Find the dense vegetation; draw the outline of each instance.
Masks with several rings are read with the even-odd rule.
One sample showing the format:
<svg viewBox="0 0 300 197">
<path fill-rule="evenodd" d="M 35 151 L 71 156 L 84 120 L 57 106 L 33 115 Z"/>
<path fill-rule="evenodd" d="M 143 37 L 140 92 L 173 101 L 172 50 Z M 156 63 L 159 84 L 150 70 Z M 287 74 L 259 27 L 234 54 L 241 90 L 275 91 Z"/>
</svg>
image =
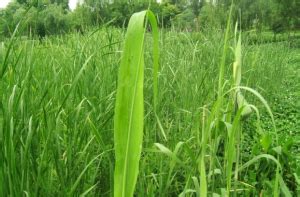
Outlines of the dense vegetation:
<svg viewBox="0 0 300 197">
<path fill-rule="evenodd" d="M 300 196 L 300 42 L 297 36 L 298 14 L 295 10 L 299 1 L 290 1 L 289 7 L 281 0 L 269 1 L 268 6 L 263 1 L 236 1 L 230 9 L 230 1 L 219 1 L 214 5 L 193 1 L 185 5 L 183 1 L 174 1 L 161 4 L 152 3 L 152 8 L 156 16 L 141 12 L 132 18 L 126 34 L 125 30 L 131 13 L 148 7 L 148 3 L 95 3 L 88 1 L 73 12 L 68 11 L 66 1 L 48 1 L 47 6 L 39 1 L 35 4 L 19 1 L 1 12 L 2 41 L 0 46 L 0 196 L 131 196 L 132 191 L 136 196 Z M 275 40 L 269 31 L 278 26 L 288 33 Z M 151 21 L 151 26 L 143 27 L 145 16 Z M 238 16 L 238 8 L 243 8 L 242 20 Z M 260 6 L 262 15 L 257 14 L 260 9 L 249 8 L 255 5 Z M 155 17 L 160 27 L 158 39 Z M 268 12 L 262 8 L 274 5 Z M 295 30 L 294 40 L 289 34 Z M 159 50 L 159 69 L 157 64 Z M 252 10 L 257 18 L 253 19 Z"/>
<path fill-rule="evenodd" d="M 84 32 L 88 26 L 99 26 L 109 24 L 118 27 L 124 27 L 128 22 L 130 16 L 135 12 L 148 8 L 149 1 L 109 1 L 87 0 L 80 6 L 72 12 L 68 8 L 68 0 L 41 0 L 37 1 L 21 0 L 16 0 L 5 9 L 0 11 L 0 36 L 11 36 L 16 25 L 22 20 L 23 35 L 41 36 L 57 34 L 61 34 L 72 31 Z M 166 0 L 161 3 L 151 2 L 151 9 L 157 15 L 160 25 L 166 27 L 172 26 L 182 30 L 200 30 L 207 27 L 212 28 L 224 28 L 226 25 L 226 18 L 231 4 L 231 0 L 215 0 L 213 4 L 208 2 L 195 0 Z M 234 0 L 233 15 L 234 21 L 238 20 L 239 16 L 242 15 L 240 23 L 244 30 L 255 30 L 259 32 L 266 30 L 271 30 L 275 33 L 286 31 L 290 32 L 300 28 L 300 1 L 296 0 Z"/>
</svg>

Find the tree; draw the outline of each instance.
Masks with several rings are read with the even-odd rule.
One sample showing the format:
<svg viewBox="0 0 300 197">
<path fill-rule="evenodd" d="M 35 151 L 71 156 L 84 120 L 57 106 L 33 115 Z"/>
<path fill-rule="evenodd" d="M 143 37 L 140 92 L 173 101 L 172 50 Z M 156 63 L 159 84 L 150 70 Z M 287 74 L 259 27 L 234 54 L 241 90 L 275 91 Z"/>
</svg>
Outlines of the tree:
<svg viewBox="0 0 300 197">
<path fill-rule="evenodd" d="M 62 6 L 63 9 L 68 9 L 68 0 L 50 0 L 51 5 L 52 4 L 56 4 Z"/>
<path fill-rule="evenodd" d="M 45 28 L 47 34 L 60 34 L 66 32 L 68 32 L 69 26 L 67 22 L 65 12 L 62 6 L 55 4 L 51 4 L 49 5 L 48 5 L 46 9 L 45 9 L 39 13 L 39 17 L 44 20 L 41 22 L 44 24 Z"/>
<path fill-rule="evenodd" d="M 293 29 L 294 24 L 299 16 L 299 7 L 300 9 L 299 3 L 300 5 L 299 0 L 276 0 L 278 3 L 280 7 L 279 10 L 279 15 L 281 19 L 282 24 L 287 30 L 291 30 L 292 27 Z"/>
<path fill-rule="evenodd" d="M 15 27 L 19 21 L 15 21 L 17 20 L 16 16 L 14 19 L 14 15 L 21 7 L 21 5 L 17 2 L 13 2 L 9 4 L 5 10 L 3 10 L 1 20 L 2 25 L 1 25 L 3 29 L 2 30 L 2 34 L 5 36 L 11 36 L 15 28 Z"/>
<path fill-rule="evenodd" d="M 16 0 L 16 2 L 18 2 L 20 4 L 27 4 L 28 2 L 28 0 Z"/>
<path fill-rule="evenodd" d="M 70 27 L 74 30 L 82 34 L 84 33 L 85 26 L 86 27 L 92 25 L 92 22 L 93 14 L 90 9 L 91 8 L 86 5 L 80 5 L 72 12 L 68 15 L 68 19 Z"/>
<path fill-rule="evenodd" d="M 199 17 L 200 11 L 204 4 L 204 1 L 202 0 L 203 1 L 196 0 L 192 0 L 191 7 L 192 10 L 195 16 L 194 20 L 195 22 L 196 30 L 199 31 Z"/>
</svg>

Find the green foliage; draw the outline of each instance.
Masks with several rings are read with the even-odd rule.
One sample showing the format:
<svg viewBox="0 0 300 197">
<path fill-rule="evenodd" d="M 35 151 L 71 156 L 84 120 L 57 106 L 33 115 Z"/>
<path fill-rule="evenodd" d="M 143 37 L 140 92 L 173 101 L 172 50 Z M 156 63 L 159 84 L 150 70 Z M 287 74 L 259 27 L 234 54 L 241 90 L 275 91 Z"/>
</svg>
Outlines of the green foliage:
<svg viewBox="0 0 300 197">
<path fill-rule="evenodd" d="M 46 9 L 39 13 L 39 19 L 40 17 L 46 29 L 46 33 L 51 35 L 52 34 L 60 34 L 66 32 L 67 32 L 68 28 L 67 19 L 66 21 L 66 16 L 64 15 L 64 11 L 62 7 L 58 5 L 54 4 L 50 4 L 47 9 Z"/>
<path fill-rule="evenodd" d="M 78 32 L 83 33 L 86 28 L 92 25 L 92 18 L 93 16 L 90 8 L 84 5 L 82 6 L 80 6 L 72 12 L 67 15 L 67 21 L 70 29 L 74 30 Z"/>
<path fill-rule="evenodd" d="M 141 155 L 143 138 L 144 116 L 144 95 L 143 91 L 144 85 L 144 39 L 146 30 L 144 24 L 144 20 L 150 21 L 154 36 L 153 82 L 154 96 L 154 107 L 156 106 L 157 88 L 158 56 L 158 31 L 155 17 L 150 10 L 136 13 L 130 19 L 126 35 L 125 44 L 118 76 L 118 85 L 116 99 L 114 121 L 114 145 L 116 159 L 114 177 L 114 197 L 120 197 L 133 196 L 139 170 L 139 163 Z"/>
<path fill-rule="evenodd" d="M 181 13 L 180 12 L 177 6 L 173 4 L 167 3 L 165 4 L 163 4 L 163 5 L 161 13 L 161 17 L 162 23 L 164 27 L 170 27 L 171 25 L 171 20 L 175 18 L 177 14 Z"/>
<path fill-rule="evenodd" d="M 22 34 L 25 35 L 40 34 L 38 29 L 45 28 L 45 34 L 60 34 L 64 32 L 75 31 L 84 32 L 83 29 L 90 26 L 100 26 L 108 23 L 113 26 L 124 27 L 128 26 L 129 17 L 134 13 L 149 7 L 149 1 L 115 1 L 111 3 L 110 1 L 100 1 L 90 0 L 84 1 L 83 5 L 78 6 L 74 13 L 68 10 L 66 0 L 56 0 L 28 1 L 21 0 L 15 3 L 11 3 L 6 9 L 1 11 L 2 20 L 0 22 L 0 33 L 4 36 L 9 36 L 14 28 L 21 18 L 30 18 L 31 22 L 37 25 L 28 25 L 23 21 L 25 27 Z M 224 29 L 226 25 L 226 16 L 231 5 L 232 0 L 223 0 L 215 1 L 214 3 L 194 0 L 177 0 L 175 1 L 164 1 L 161 3 L 151 2 L 151 8 L 156 14 L 160 26 L 167 27 L 171 27 L 198 31 L 211 28 L 220 28 Z M 276 34 L 297 29 L 300 27 L 300 15 L 298 11 L 300 7 L 299 1 L 293 0 L 284 1 L 280 0 L 233 0 L 233 22 L 240 21 L 241 28 L 245 30 L 253 30 L 259 33 L 264 30 L 269 29 Z M 30 17 L 29 14 L 25 14 L 28 8 L 30 8 L 40 13 L 37 17 Z"/>
<path fill-rule="evenodd" d="M 193 10 L 187 9 L 186 10 L 179 14 L 175 16 L 173 20 L 172 21 L 172 25 L 177 28 L 183 30 L 187 30 L 192 31 L 190 30 L 196 29 L 196 24 L 195 19 L 196 17 L 192 11 Z"/>
<path fill-rule="evenodd" d="M 202 29 L 208 29 L 213 28 L 211 29 L 218 28 L 216 29 L 223 28 L 224 28 L 226 23 L 226 13 L 221 10 L 210 4 L 205 4 L 203 7 L 199 16 L 199 20 L 200 26 Z"/>
<path fill-rule="evenodd" d="M 160 61 L 161 69 L 131 67 L 124 74 L 117 76 L 120 60 L 123 69 L 130 60 L 140 63 L 142 57 L 148 62 L 153 63 L 152 56 L 157 56 L 157 51 L 153 54 L 143 50 L 159 43 L 148 40 L 150 36 L 142 18 L 137 19 L 141 33 L 137 38 L 131 30 L 126 38 L 132 38 L 123 44 L 125 32 L 121 27 L 127 26 L 129 12 L 142 8 L 145 4 L 121 4 L 128 13 L 123 12 L 121 6 L 97 3 L 98 8 L 93 8 L 87 3 L 70 12 L 60 5 L 43 2 L 38 6 L 31 6 L 14 3 L 0 13 L 1 34 L 6 36 L 0 46 L 0 196 L 113 196 L 113 188 L 120 186 L 130 195 L 140 196 L 182 196 L 186 195 L 211 196 L 265 196 L 271 194 L 279 196 L 298 196 L 300 191 L 299 147 L 299 95 L 299 70 L 300 54 L 296 44 L 285 41 L 280 43 L 254 42 L 249 37 L 254 31 L 246 32 L 241 39 L 234 35 L 230 21 L 226 18 L 231 0 L 221 1 L 215 6 L 208 4 L 201 8 L 197 20 L 190 21 L 195 15 L 189 6 L 179 6 L 185 1 L 171 1 L 167 3 L 151 5 L 156 9 L 161 26 L 174 26 L 163 30 L 159 45 L 162 52 Z M 117 110 L 121 105 L 131 103 L 134 94 L 127 93 L 133 88 L 125 85 L 135 84 L 126 77 L 139 72 L 148 76 L 154 73 L 154 81 L 138 77 L 139 93 L 146 92 L 138 96 L 139 106 L 133 115 L 139 115 L 132 128 L 138 127 L 135 143 L 128 143 L 123 126 L 129 123 L 122 120 L 130 110 Z M 115 144 L 120 142 L 133 149 L 134 168 L 122 171 L 118 161 L 123 159 L 125 149 Z M 263 30 L 271 26 L 267 23 L 253 27 L 252 11 L 250 12 L 247 25 L 241 28 Z M 201 31 L 176 32 L 176 26 L 196 29 L 199 22 Z M 238 18 L 237 12 L 240 1 L 236 0 L 232 6 L 233 22 Z M 243 93 L 242 102 L 235 102 L 236 90 Z M 116 177 L 125 174 L 129 179 L 122 177 L 127 183 L 119 183 Z M 246 117 L 241 114 L 249 107 L 253 113 Z M 272 38 L 272 32 L 263 32 L 261 37 Z M 35 42 L 34 36 L 45 37 L 43 42 Z M 61 34 L 70 31 L 67 36 L 44 36 L 54 34 Z M 267 5 L 262 2 L 253 4 L 262 8 Z M 113 133 L 113 129 L 117 123 L 120 132 Z M 258 15 L 259 21 L 270 14 Z M 126 96 L 120 98 L 120 88 Z M 101 26 L 96 29 L 88 27 L 94 25 Z M 184 20 L 191 22 L 185 27 Z M 141 131 L 143 131 L 143 142 L 141 142 Z M 274 16 L 282 17 L 275 11 Z M 168 16 L 168 20 L 163 20 L 163 16 Z M 74 29 L 82 34 L 74 33 Z"/>
<path fill-rule="evenodd" d="M 216 97 L 219 63 L 223 53 L 224 35 L 218 30 L 211 30 L 205 33 L 165 31 L 160 40 L 161 54 L 161 68 L 158 74 L 157 117 L 153 113 L 153 84 L 150 78 L 145 77 L 144 85 L 145 111 L 143 133 L 143 141 L 135 192 L 136 196 L 177 196 L 181 194 L 212 194 L 219 195 L 226 194 L 227 185 L 238 195 L 245 196 L 249 195 L 256 196 L 273 193 L 276 177 L 276 159 L 280 162 L 283 170 L 281 175 L 285 185 L 278 179 L 281 194 L 288 189 L 294 196 L 299 187 L 296 183 L 299 178 L 299 139 L 298 116 L 299 96 L 299 49 L 290 49 L 288 44 L 277 43 L 254 45 L 247 42 L 247 35 L 243 36 L 241 52 L 242 56 L 242 74 L 241 83 L 260 91 L 269 102 L 274 112 L 274 117 L 279 133 L 278 144 L 272 128 L 272 121 L 257 99 L 241 89 L 248 102 L 256 105 L 259 110 L 259 120 L 254 112 L 248 119 L 238 121 L 233 112 L 233 95 L 229 93 L 224 95 L 222 108 L 217 110 Z M 1 99 L 0 112 L 0 159 L 1 196 L 21 196 L 25 193 L 32 196 L 73 196 L 82 194 L 108 196 L 113 196 L 115 159 L 114 148 L 113 118 L 116 99 L 117 76 L 125 32 L 117 28 L 108 27 L 88 31 L 83 35 L 75 33 L 64 36 L 46 37 L 42 43 L 33 40 L 16 37 L 0 45 L 1 70 L 5 72 L 0 82 Z M 232 74 L 232 64 L 235 60 L 234 55 L 228 47 L 225 61 L 224 80 L 224 93 L 231 88 Z M 146 49 L 151 48 L 152 44 L 149 34 L 145 33 L 144 45 Z M 152 63 L 152 55 L 145 50 L 145 62 Z M 235 47 L 234 39 L 229 38 L 234 34 L 230 31 L 227 45 Z M 145 65 L 145 76 L 151 76 L 153 69 Z M 290 97 L 283 90 L 289 87 Z M 276 101 L 271 96 L 281 94 Z M 233 167 L 231 173 L 227 163 Z M 230 183 L 227 173 L 232 175 Z M 229 150 L 234 154 L 229 157 Z"/>
</svg>

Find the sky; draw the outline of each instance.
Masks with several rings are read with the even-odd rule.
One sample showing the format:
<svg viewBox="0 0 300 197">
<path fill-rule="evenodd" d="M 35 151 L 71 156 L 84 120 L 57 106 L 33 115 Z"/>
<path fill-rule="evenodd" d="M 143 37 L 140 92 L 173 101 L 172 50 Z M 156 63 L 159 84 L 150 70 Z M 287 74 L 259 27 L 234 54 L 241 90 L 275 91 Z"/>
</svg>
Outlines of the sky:
<svg viewBox="0 0 300 197">
<path fill-rule="evenodd" d="M 82 0 L 69 0 L 69 6 L 71 10 L 74 10 L 76 7 L 78 2 L 81 3 L 84 1 Z M 5 8 L 11 0 L 0 0 L 0 8 Z"/>
<path fill-rule="evenodd" d="M 69 0 L 69 3 L 68 4 L 70 9 L 73 10 L 75 9 L 78 3 L 81 4 L 83 3 L 83 0 Z"/>
<path fill-rule="evenodd" d="M 0 0 L 0 8 L 5 8 L 7 5 L 11 0 Z"/>
</svg>

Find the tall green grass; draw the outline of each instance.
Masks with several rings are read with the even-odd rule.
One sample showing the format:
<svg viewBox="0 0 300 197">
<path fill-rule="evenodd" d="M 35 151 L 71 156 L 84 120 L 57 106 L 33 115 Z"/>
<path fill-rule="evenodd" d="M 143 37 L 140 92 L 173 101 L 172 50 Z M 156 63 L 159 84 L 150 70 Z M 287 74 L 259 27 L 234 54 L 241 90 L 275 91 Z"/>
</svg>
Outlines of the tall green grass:
<svg viewBox="0 0 300 197">
<path fill-rule="evenodd" d="M 229 24 L 227 39 L 222 30 L 204 30 L 198 33 L 167 30 L 159 30 L 165 35 L 159 39 L 160 52 L 160 68 L 144 65 L 128 67 L 124 49 L 140 51 L 133 60 L 139 65 L 141 58 L 145 57 L 145 62 L 154 63 L 153 57 L 158 55 L 147 49 L 157 46 L 145 29 L 146 11 L 134 16 L 138 22 L 138 30 L 141 34 L 133 39 L 133 34 L 125 36 L 125 30 L 106 27 L 92 30 L 86 35 L 73 34 L 57 37 L 48 37 L 42 42 L 19 38 L 17 29 L 15 36 L 0 46 L 1 75 L 0 134 L 0 196 L 111 196 L 115 195 L 158 196 L 229 196 L 255 196 L 272 194 L 289 195 L 291 187 L 286 180 L 282 148 L 277 142 L 272 120 L 270 130 L 264 129 L 262 117 L 272 117 L 267 101 L 277 89 L 284 77 L 291 56 L 287 45 L 248 45 L 246 37 L 240 37 L 238 32 Z M 135 155 L 129 153 L 127 158 L 134 157 L 127 165 L 128 170 L 120 171 L 125 160 L 121 152 L 127 150 L 115 144 L 118 140 L 128 142 L 128 137 L 114 140 L 115 129 L 123 129 L 115 125 L 125 117 L 118 109 L 125 99 L 120 99 L 119 89 L 124 85 L 134 84 L 139 81 L 138 93 L 142 93 L 143 97 L 138 97 L 138 112 L 131 115 L 138 115 L 137 143 L 128 144 L 128 150 L 135 149 Z M 122 84 L 118 71 L 129 69 L 131 73 L 144 73 L 144 76 L 153 76 L 144 79 L 140 76 L 138 81 L 128 81 Z M 224 61 L 224 75 L 219 87 L 220 61 Z M 237 91 L 241 93 L 248 103 L 242 102 L 238 105 L 236 99 Z M 128 106 L 132 106 L 133 94 L 125 93 Z M 249 107 L 253 110 L 250 116 L 242 115 L 244 110 Z M 223 94 L 217 94 L 220 86 Z M 119 179 L 115 178 L 118 174 L 124 176 Z M 126 88 L 132 92 L 135 88 Z M 218 97 L 223 97 L 220 104 Z M 133 41 L 127 42 L 130 37 Z"/>
</svg>

